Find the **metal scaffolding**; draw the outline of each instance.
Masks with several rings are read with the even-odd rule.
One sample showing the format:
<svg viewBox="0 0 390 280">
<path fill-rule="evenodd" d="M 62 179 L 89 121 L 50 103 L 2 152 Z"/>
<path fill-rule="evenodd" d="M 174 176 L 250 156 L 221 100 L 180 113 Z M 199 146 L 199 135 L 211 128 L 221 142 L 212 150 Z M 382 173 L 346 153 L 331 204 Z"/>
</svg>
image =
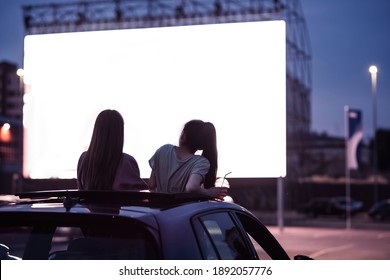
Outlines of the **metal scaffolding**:
<svg viewBox="0 0 390 280">
<path fill-rule="evenodd" d="M 75 32 L 156 27 L 241 22 L 276 20 L 286 20 L 286 48 L 287 134 L 288 174 L 295 176 L 300 175 L 299 164 L 297 166 L 297 160 L 304 151 L 306 137 L 310 133 L 311 121 L 311 54 L 310 43 L 306 23 L 299 0 L 103 0 L 99 0 L 59 4 L 51 4 L 28 6 L 23 7 L 25 34 L 37 34 Z"/>
</svg>

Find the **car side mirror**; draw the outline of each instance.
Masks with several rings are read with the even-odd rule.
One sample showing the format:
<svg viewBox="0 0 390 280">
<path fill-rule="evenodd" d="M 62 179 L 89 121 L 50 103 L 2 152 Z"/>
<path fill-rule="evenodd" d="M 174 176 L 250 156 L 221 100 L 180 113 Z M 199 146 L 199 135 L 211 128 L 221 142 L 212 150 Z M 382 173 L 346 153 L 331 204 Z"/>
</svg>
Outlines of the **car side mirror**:
<svg viewBox="0 0 390 280">
<path fill-rule="evenodd" d="M 9 247 L 3 244 L 0 244 L 0 260 L 7 260 L 9 256 Z"/>
<path fill-rule="evenodd" d="M 3 244 L 0 244 L 0 260 L 16 260 L 20 258 L 13 256 L 9 255 L 9 251 L 10 251 L 9 247 Z"/>
<path fill-rule="evenodd" d="M 294 260 L 312 260 L 314 259 L 308 256 L 302 255 L 296 255 L 295 257 L 294 255 Z"/>
</svg>

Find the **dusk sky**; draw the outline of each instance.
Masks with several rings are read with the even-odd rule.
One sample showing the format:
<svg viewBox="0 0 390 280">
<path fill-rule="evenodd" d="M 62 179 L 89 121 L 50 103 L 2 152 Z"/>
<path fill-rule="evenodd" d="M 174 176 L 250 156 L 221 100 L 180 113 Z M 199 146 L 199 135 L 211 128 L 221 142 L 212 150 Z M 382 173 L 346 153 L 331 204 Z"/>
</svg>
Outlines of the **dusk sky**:
<svg viewBox="0 0 390 280">
<path fill-rule="evenodd" d="M 377 95 L 377 118 L 378 128 L 390 129 L 390 37 L 389 33 L 390 21 L 390 0 L 300 0 L 301 5 L 307 24 L 312 54 L 312 90 L 311 94 L 312 130 L 320 133 L 325 132 L 330 135 L 339 136 L 344 136 L 344 118 L 343 114 L 344 106 L 348 104 L 350 108 L 362 110 L 363 122 L 363 132 L 366 139 L 372 135 L 373 129 L 373 120 L 371 78 L 368 69 L 371 64 L 378 66 Z M 0 61 L 7 61 L 16 63 L 19 67 L 23 67 L 23 47 L 24 29 L 21 6 L 31 4 L 78 2 L 73 0 L 0 0 Z"/>
</svg>

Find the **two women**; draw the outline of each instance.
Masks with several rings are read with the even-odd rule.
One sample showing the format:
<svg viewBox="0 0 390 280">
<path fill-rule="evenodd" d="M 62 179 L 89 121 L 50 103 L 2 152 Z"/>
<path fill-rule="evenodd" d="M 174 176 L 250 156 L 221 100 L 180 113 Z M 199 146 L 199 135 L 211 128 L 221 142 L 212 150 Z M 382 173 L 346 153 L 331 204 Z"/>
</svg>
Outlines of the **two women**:
<svg viewBox="0 0 390 280">
<path fill-rule="evenodd" d="M 149 190 L 168 193 L 187 192 L 195 192 L 204 194 L 214 198 L 223 198 L 227 192 L 226 188 L 215 187 L 216 176 L 218 167 L 217 158 L 216 130 L 212 123 L 199 120 L 192 120 L 185 124 L 179 139 L 179 146 L 168 144 L 161 146 L 149 161 L 152 170 L 149 182 Z M 92 190 L 110 190 L 147 189 L 146 185 L 140 177 L 140 172 L 137 162 L 131 155 L 123 153 L 124 133 L 124 122 L 122 117 L 116 110 L 104 110 L 97 116 L 89 148 L 80 157 L 77 168 L 77 184 L 79 189 Z M 197 151 L 202 151 L 201 155 L 196 154 Z"/>
</svg>

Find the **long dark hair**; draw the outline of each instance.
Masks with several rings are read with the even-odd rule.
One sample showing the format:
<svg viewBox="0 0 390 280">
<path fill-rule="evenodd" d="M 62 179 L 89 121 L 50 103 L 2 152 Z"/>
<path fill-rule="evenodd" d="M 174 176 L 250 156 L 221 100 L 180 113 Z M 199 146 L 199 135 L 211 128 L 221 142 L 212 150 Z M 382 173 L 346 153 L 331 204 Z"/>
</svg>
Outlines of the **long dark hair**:
<svg viewBox="0 0 390 280">
<path fill-rule="evenodd" d="M 90 144 L 82 164 L 81 173 L 83 185 L 83 189 L 99 189 L 97 190 L 112 189 L 113 184 L 118 166 L 122 157 L 124 140 L 124 121 L 120 113 L 115 110 L 104 110 L 97 116 Z"/>
<path fill-rule="evenodd" d="M 202 156 L 208 159 L 210 163 L 210 167 L 208 172 L 205 177 L 205 181 L 204 184 L 205 188 L 213 187 L 215 183 L 218 165 L 218 154 L 217 149 L 216 130 L 213 124 L 209 122 L 204 122 L 201 120 L 191 120 L 184 125 L 183 131 L 185 134 L 185 139 L 182 144 L 188 147 L 193 154 L 198 150 L 202 150 Z"/>
</svg>

